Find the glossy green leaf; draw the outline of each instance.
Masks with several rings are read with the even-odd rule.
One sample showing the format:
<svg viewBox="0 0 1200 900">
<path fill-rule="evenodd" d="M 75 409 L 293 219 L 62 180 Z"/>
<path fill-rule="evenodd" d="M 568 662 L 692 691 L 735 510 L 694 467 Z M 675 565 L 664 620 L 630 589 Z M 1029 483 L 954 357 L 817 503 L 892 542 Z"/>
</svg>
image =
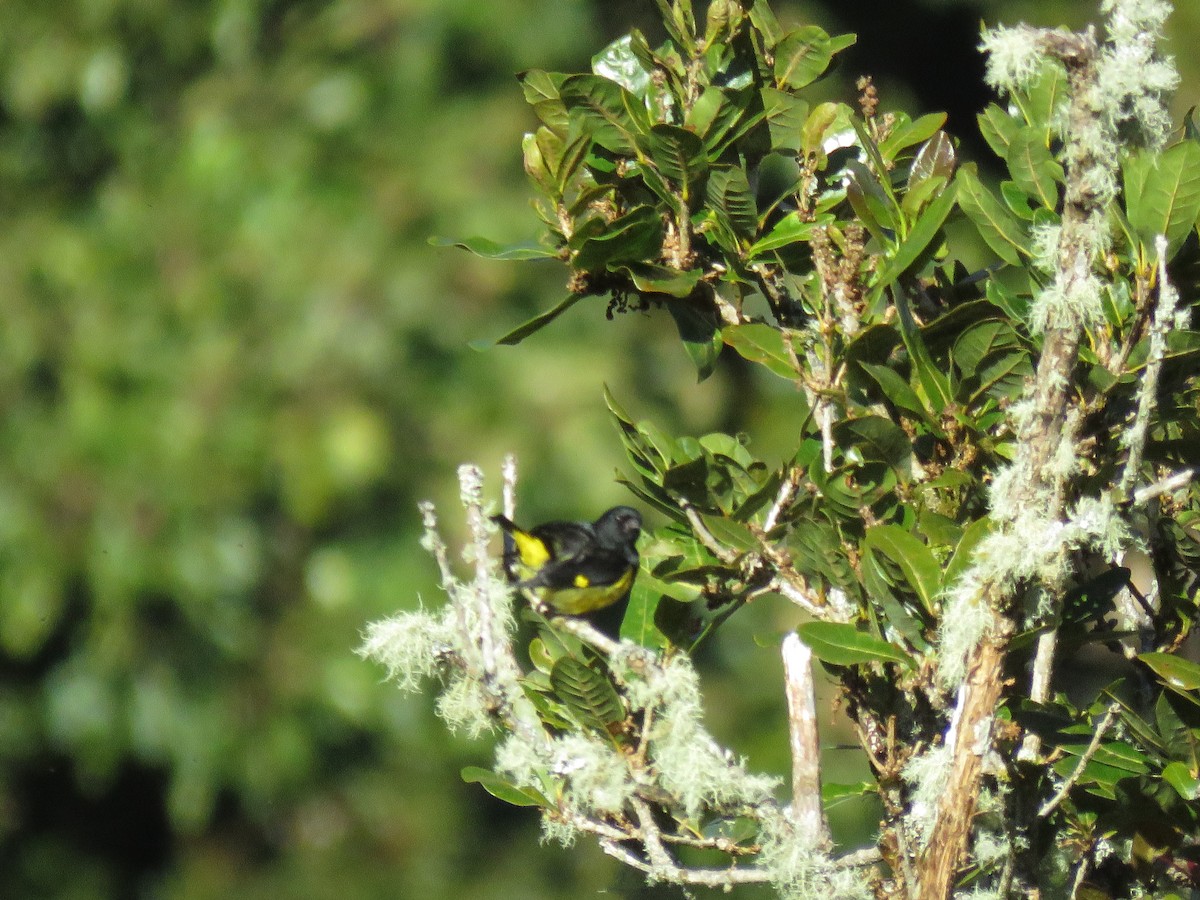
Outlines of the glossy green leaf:
<svg viewBox="0 0 1200 900">
<path fill-rule="evenodd" d="M 685 349 L 696 368 L 700 380 L 707 378 L 713 371 L 723 343 L 721 332 L 710 310 L 702 309 L 691 303 L 683 303 L 669 303 L 667 307 L 674 320 Z"/>
<path fill-rule="evenodd" d="M 1041 72 L 1028 90 L 1013 96 L 1026 118 L 1028 125 L 1038 130 L 1043 144 L 1048 144 L 1054 130 L 1053 125 L 1061 108 L 1067 101 L 1068 82 L 1066 70 L 1061 62 L 1048 56 L 1043 56 L 1041 62 Z"/>
<path fill-rule="evenodd" d="M 744 169 L 738 166 L 722 165 L 713 167 L 709 174 L 706 191 L 707 201 L 713 209 L 740 239 L 751 239 L 757 231 L 757 206 Z"/>
<path fill-rule="evenodd" d="M 927 413 L 919 398 L 906 379 L 892 368 L 863 362 L 859 365 L 873 378 L 889 401 L 899 408 L 915 415 L 920 418 L 925 418 Z"/>
<path fill-rule="evenodd" d="M 583 725 L 602 731 L 623 721 L 625 717 L 624 707 L 616 690 L 605 673 L 573 656 L 564 656 L 556 662 L 550 674 L 550 682 L 557 696 Z"/>
<path fill-rule="evenodd" d="M 440 247 L 458 247 L 481 257 L 491 259 L 517 261 L 558 257 L 558 252 L 534 243 L 527 243 L 511 245 L 502 245 L 486 238 L 478 237 L 459 239 L 436 236 L 429 239 L 430 245 Z"/>
<path fill-rule="evenodd" d="M 513 346 L 546 326 L 572 306 L 583 299 L 583 295 L 571 294 L 557 304 L 506 333 L 493 342 L 481 341 L 473 341 L 470 345 L 474 350 L 486 350 L 495 345 Z"/>
<path fill-rule="evenodd" d="M 1178 656 L 1157 652 L 1149 652 L 1138 655 L 1138 659 L 1144 663 L 1167 685 L 1179 691 L 1200 691 L 1200 664 L 1191 661 Z"/>
<path fill-rule="evenodd" d="M 789 380 L 794 380 L 799 376 L 792 356 L 787 350 L 781 330 L 772 326 L 756 323 L 743 324 L 745 325 L 728 326 L 721 331 L 723 340 L 745 359 L 760 364 L 773 373 Z"/>
<path fill-rule="evenodd" d="M 917 594 L 926 610 L 932 611 L 942 584 L 942 571 L 928 547 L 919 539 L 898 525 L 886 524 L 869 528 L 866 533 L 864 544 L 882 553 L 900 568 L 912 590 Z"/>
<path fill-rule="evenodd" d="M 647 143 L 651 158 L 661 174 L 678 186 L 685 202 L 690 195 L 690 188 L 703 174 L 707 166 L 703 142 L 699 136 L 689 130 L 668 124 L 658 124 L 652 127 Z"/>
<path fill-rule="evenodd" d="M 931 113 L 919 117 L 915 120 L 909 121 L 907 116 L 901 115 L 900 119 L 889 134 L 878 146 L 881 156 L 892 161 L 904 150 L 928 140 L 942 128 L 947 118 L 946 113 Z"/>
<path fill-rule="evenodd" d="M 790 92 L 768 87 L 761 90 L 761 95 L 773 150 L 797 153 L 802 150 L 802 131 L 808 115 L 809 105 L 805 100 Z"/>
<path fill-rule="evenodd" d="M 661 649 L 667 646 L 667 640 L 654 624 L 654 617 L 662 592 L 655 590 L 657 580 L 640 572 L 630 592 L 620 629 L 620 637 L 651 649 Z"/>
<path fill-rule="evenodd" d="M 889 286 L 922 258 L 940 232 L 942 226 L 956 202 L 956 186 L 953 182 L 928 206 L 888 261 L 874 283 L 873 289 L 877 291 Z"/>
<path fill-rule="evenodd" d="M 1162 778 L 1186 801 L 1194 801 L 1200 798 L 1200 775 L 1191 767 L 1179 761 L 1172 761 L 1165 766 L 1162 772 Z"/>
<path fill-rule="evenodd" d="M 749 261 L 766 253 L 809 241 L 816 228 L 828 224 L 829 218 L 825 216 L 815 221 L 805 219 L 797 212 L 790 212 L 778 221 L 768 233 L 750 247 L 745 256 Z"/>
<path fill-rule="evenodd" d="M 986 243 L 1002 260 L 1014 266 L 1021 265 L 1022 254 L 1029 255 L 1029 238 L 1021 224 L 991 193 L 979 180 L 973 164 L 960 168 L 956 179 L 959 205 L 975 225 Z"/>
<path fill-rule="evenodd" d="M 797 629 L 800 638 L 818 659 L 829 664 L 843 666 L 874 663 L 897 663 L 910 668 L 914 662 L 904 650 L 889 642 L 859 630 L 853 624 L 817 621 L 804 624 Z"/>
<path fill-rule="evenodd" d="M 1009 146 L 1013 139 L 1022 128 L 1021 122 L 993 102 L 987 106 L 984 111 L 977 116 L 977 121 L 980 133 L 996 155 L 1003 159 L 1007 156 Z"/>
<path fill-rule="evenodd" d="M 1163 233 L 1168 239 L 1168 256 L 1172 256 L 1193 228 L 1200 213 L 1200 143 L 1188 140 L 1170 147 L 1155 159 L 1147 150 L 1131 155 L 1124 165 L 1125 201 L 1129 223 L 1146 249 L 1147 255 L 1153 259 L 1155 237 Z"/>
<path fill-rule="evenodd" d="M 517 787 L 504 779 L 493 771 L 474 766 L 466 766 L 461 771 L 461 778 L 466 783 L 478 783 L 491 795 L 511 805 L 525 807 L 539 807 L 550 808 L 553 804 L 539 792 L 531 788 Z"/>
<path fill-rule="evenodd" d="M 657 265 L 643 263 L 626 266 L 618 266 L 613 269 L 627 275 L 638 291 L 645 293 L 662 294 L 677 298 L 689 297 L 703 278 L 703 271 L 699 269 L 681 271 Z"/>
<path fill-rule="evenodd" d="M 1047 210 L 1056 210 L 1059 198 L 1058 185 L 1063 177 L 1062 167 L 1048 149 L 1040 132 L 1032 128 L 1023 128 L 1015 135 L 1010 143 L 1006 160 L 1014 182 L 1027 194 Z"/>
<path fill-rule="evenodd" d="M 577 122 L 580 129 L 599 145 L 612 152 L 630 156 L 637 155 L 637 139 L 649 130 L 642 101 L 614 81 L 595 75 L 569 75 L 560 86 L 559 95 L 573 123 Z"/>
<path fill-rule="evenodd" d="M 531 105 L 535 113 L 544 124 L 560 134 L 566 134 L 569 120 L 567 111 L 559 95 L 559 89 L 566 76 L 558 73 L 550 73 L 535 68 L 521 72 L 518 76 L 526 101 Z"/>
<path fill-rule="evenodd" d="M 846 165 L 846 196 L 859 220 L 881 245 L 891 246 L 895 233 L 901 230 L 901 213 L 892 194 L 887 191 L 869 168 L 858 160 L 849 160 Z"/>
<path fill-rule="evenodd" d="M 903 637 L 911 647 L 920 652 L 928 650 L 929 644 L 925 636 L 926 624 L 919 617 L 924 611 L 911 608 L 907 602 L 908 592 L 898 592 L 887 570 L 887 561 L 869 547 L 864 547 L 860 561 L 860 572 L 863 586 L 871 603 L 882 613 L 886 633 L 893 632 Z"/>
<path fill-rule="evenodd" d="M 579 270 L 593 272 L 602 271 L 614 263 L 637 262 L 658 257 L 661 251 L 663 236 L 662 223 L 656 210 L 648 206 L 640 206 L 604 226 L 604 230 L 600 233 L 587 236 L 580 242 L 572 257 L 573 266 Z"/>
<path fill-rule="evenodd" d="M 652 78 L 652 70 L 648 69 L 633 47 L 633 35 L 627 34 L 614 41 L 592 58 L 592 70 L 597 75 L 617 83 L 637 97 L 644 97 L 651 84 Z"/>
<path fill-rule="evenodd" d="M 802 88 L 819 78 L 830 65 L 834 51 L 828 34 L 818 26 L 808 25 L 787 33 L 774 49 L 774 77 L 777 87 Z"/>
<path fill-rule="evenodd" d="M 910 439 L 904 429 L 890 420 L 881 416 L 861 416 L 863 417 L 841 419 L 833 425 L 833 434 L 836 444 L 848 457 L 852 451 L 864 461 L 882 462 L 894 469 L 904 482 L 911 477 L 912 448 Z"/>
</svg>

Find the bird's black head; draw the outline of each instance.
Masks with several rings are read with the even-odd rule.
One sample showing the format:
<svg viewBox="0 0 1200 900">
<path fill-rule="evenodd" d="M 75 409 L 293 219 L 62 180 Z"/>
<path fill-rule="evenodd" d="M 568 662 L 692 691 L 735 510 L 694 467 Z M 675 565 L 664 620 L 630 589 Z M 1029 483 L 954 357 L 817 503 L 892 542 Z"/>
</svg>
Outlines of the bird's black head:
<svg viewBox="0 0 1200 900">
<path fill-rule="evenodd" d="M 593 526 L 598 541 L 601 545 L 609 547 L 632 546 L 639 536 L 642 524 L 641 514 L 635 509 L 627 506 L 617 506 L 607 511 L 596 520 Z"/>
</svg>

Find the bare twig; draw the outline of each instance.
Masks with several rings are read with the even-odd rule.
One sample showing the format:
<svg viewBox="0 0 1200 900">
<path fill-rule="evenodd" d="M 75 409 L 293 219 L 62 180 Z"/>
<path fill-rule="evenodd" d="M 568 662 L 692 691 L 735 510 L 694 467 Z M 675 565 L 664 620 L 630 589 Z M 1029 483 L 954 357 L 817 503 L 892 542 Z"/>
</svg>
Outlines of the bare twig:
<svg viewBox="0 0 1200 900">
<path fill-rule="evenodd" d="M 826 848 L 832 844 L 821 800 L 820 751 L 815 695 L 812 673 L 812 652 L 793 631 L 783 639 L 782 649 L 792 762 L 792 817 L 797 826 L 796 832 L 816 848 Z"/>
<path fill-rule="evenodd" d="M 1058 632 L 1057 627 L 1052 627 L 1039 635 L 1034 660 L 1031 680 L 1030 699 L 1036 703 L 1044 703 L 1049 699 L 1054 658 L 1056 653 Z M 1041 746 L 1040 738 L 1035 732 L 1028 732 L 1025 736 L 1017 757 L 1024 761 L 1036 760 L 1040 752 Z"/>
<path fill-rule="evenodd" d="M 1076 767 L 1052 797 L 1038 809 L 1038 818 L 1046 818 L 1062 803 L 1071 789 L 1081 776 L 1089 763 L 1098 750 L 1105 734 L 1114 723 L 1120 710 L 1120 704 L 1115 702 L 1109 705 L 1088 746 L 1080 758 Z"/>
<path fill-rule="evenodd" d="M 502 465 L 502 512 L 510 520 L 515 519 L 517 472 L 516 457 L 512 454 L 507 454 L 504 458 Z"/>
<path fill-rule="evenodd" d="M 1149 351 L 1139 389 L 1138 407 L 1133 424 L 1124 437 L 1123 443 L 1128 447 L 1128 455 L 1120 483 L 1121 491 L 1128 496 L 1139 476 L 1151 417 L 1157 401 L 1158 382 L 1166 352 L 1166 337 L 1173 324 L 1178 294 L 1169 280 L 1166 262 L 1168 245 L 1165 235 L 1158 235 L 1155 240 L 1158 271 L 1158 299 L 1155 305 L 1149 333 Z"/>
<path fill-rule="evenodd" d="M 763 532 L 768 533 L 773 530 L 778 523 L 779 517 L 796 495 L 802 476 L 802 469 L 794 466 L 789 468 L 772 505 L 762 525 Z"/>
<path fill-rule="evenodd" d="M 1133 499 L 1136 506 L 1141 506 L 1153 499 L 1165 494 L 1171 493 L 1189 485 L 1197 473 L 1195 468 L 1187 468 L 1134 491 Z"/>
</svg>

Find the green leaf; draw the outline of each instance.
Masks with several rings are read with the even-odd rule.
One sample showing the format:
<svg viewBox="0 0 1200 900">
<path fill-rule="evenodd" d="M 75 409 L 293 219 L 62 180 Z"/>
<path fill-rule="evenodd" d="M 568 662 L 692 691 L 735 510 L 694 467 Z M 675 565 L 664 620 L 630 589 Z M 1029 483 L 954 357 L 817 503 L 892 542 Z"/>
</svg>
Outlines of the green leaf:
<svg viewBox="0 0 1200 900">
<path fill-rule="evenodd" d="M 687 201 L 690 195 L 690 188 L 703 174 L 707 166 L 704 144 L 700 137 L 686 129 L 667 124 L 654 125 L 647 143 L 651 158 L 661 174 L 679 186 L 683 200 Z"/>
<path fill-rule="evenodd" d="M 1030 255 L 1028 236 L 1022 226 L 979 180 L 973 164 L 960 168 L 956 179 L 960 207 L 975 225 L 986 243 L 1003 261 L 1015 266 L 1021 265 L 1022 254 Z"/>
<path fill-rule="evenodd" d="M 1058 207 L 1058 184 L 1063 178 L 1063 170 L 1046 145 L 1040 132 L 1032 128 L 1023 128 L 1013 138 L 1009 146 L 1007 158 L 1008 167 L 1015 183 L 1027 194 L 1051 212 Z"/>
<path fill-rule="evenodd" d="M 713 371 L 723 343 L 721 331 L 711 313 L 688 302 L 673 303 L 667 305 L 668 310 L 672 315 L 686 351 L 697 369 L 699 379 L 704 381 Z"/>
<path fill-rule="evenodd" d="M 933 194 L 952 177 L 956 162 L 956 155 L 952 141 L 944 131 L 938 131 L 918 152 L 911 166 L 904 199 L 902 203 L 902 209 L 908 216 L 915 216 Z"/>
<path fill-rule="evenodd" d="M 942 583 L 941 568 L 926 545 L 913 535 L 899 526 L 891 523 L 867 528 L 864 545 L 879 551 L 899 567 L 909 585 L 919 598 L 927 611 L 933 611 Z"/>
<path fill-rule="evenodd" d="M 656 579 L 646 576 L 646 573 L 640 573 L 631 590 L 620 629 L 620 637 L 651 649 L 663 649 L 668 645 L 668 641 L 655 625 L 654 620 L 656 610 L 663 592 L 655 590 Z"/>
<path fill-rule="evenodd" d="M 797 629 L 800 638 L 818 659 L 829 664 L 843 666 L 874 663 L 896 663 L 909 668 L 914 662 L 904 650 L 889 642 L 859 630 L 853 624 L 818 621 L 804 624 Z"/>
<path fill-rule="evenodd" d="M 540 245 L 530 242 L 512 245 L 502 245 L 488 239 L 480 237 L 459 239 L 435 236 L 428 239 L 430 245 L 440 247 L 459 247 L 483 258 L 521 261 L 534 259 L 553 258 L 558 256 L 557 252 Z"/>
<path fill-rule="evenodd" d="M 959 335 L 954 344 L 952 352 L 954 361 L 964 375 L 972 375 L 988 356 L 999 351 L 1010 350 L 1021 345 L 1016 333 L 1008 323 L 997 320 L 985 320 L 969 327 Z"/>
<path fill-rule="evenodd" d="M 846 196 L 857 217 L 879 243 L 890 248 L 895 240 L 895 234 L 901 230 L 902 215 L 893 195 L 886 191 L 873 172 L 864 164 L 857 160 L 851 160 L 846 163 Z"/>
<path fill-rule="evenodd" d="M 873 461 L 882 462 L 894 469 L 904 482 L 911 478 L 912 445 L 909 437 L 901 427 L 883 416 L 864 416 L 856 418 L 841 419 L 834 424 L 833 433 L 837 446 L 849 457 L 851 448 L 861 457 L 861 461 Z"/>
<path fill-rule="evenodd" d="M 834 51 L 828 34 L 818 26 L 808 25 L 788 33 L 775 47 L 774 77 L 778 88 L 786 86 L 796 89 L 802 88 L 819 78 L 829 67 Z"/>
<path fill-rule="evenodd" d="M 491 795 L 511 805 L 525 807 L 539 807 L 550 808 L 553 804 L 539 792 L 531 788 L 523 788 L 515 786 L 492 771 L 474 766 L 466 766 L 461 771 L 461 778 L 466 783 L 478 783 Z"/>
<path fill-rule="evenodd" d="M 1138 655 L 1138 659 L 1144 663 L 1168 686 L 1180 691 L 1193 691 L 1200 690 L 1200 665 L 1175 655 L 1157 652 L 1149 652 Z"/>
<path fill-rule="evenodd" d="M 762 89 L 761 94 L 773 150 L 800 153 L 802 146 L 802 132 L 810 105 L 803 99 L 792 93 L 768 87 Z"/>
<path fill-rule="evenodd" d="M 556 73 L 548 73 L 539 69 L 529 69 L 517 75 L 527 102 L 532 106 L 535 113 L 544 124 L 560 134 L 565 134 L 568 128 L 569 118 L 565 107 L 559 95 L 559 89 L 566 76 Z"/>
<path fill-rule="evenodd" d="M 956 185 L 952 183 L 934 200 L 922 214 L 884 267 L 872 287 L 877 291 L 887 287 L 921 259 L 939 233 L 956 200 Z"/>
<path fill-rule="evenodd" d="M 772 48 L 783 38 L 784 33 L 767 0 L 755 0 L 749 11 L 749 16 L 753 25 L 761 34 L 768 49 Z"/>
<path fill-rule="evenodd" d="M 485 341 L 472 341 L 470 345 L 473 349 L 480 350 L 490 349 L 494 345 L 513 346 L 543 328 L 584 297 L 579 294 L 571 294 L 553 307 L 543 312 L 501 336 L 494 343 Z"/>
<path fill-rule="evenodd" d="M 929 113 L 909 122 L 903 114 L 891 132 L 878 146 L 880 154 L 888 160 L 894 160 L 902 150 L 928 140 L 945 124 L 947 117 L 945 113 Z"/>
<path fill-rule="evenodd" d="M 1168 257 L 1173 256 L 1193 228 L 1200 213 L 1200 143 L 1188 140 L 1171 146 L 1155 160 L 1147 151 L 1132 155 L 1124 164 L 1125 202 L 1129 221 L 1152 260 L 1155 236 L 1162 234 L 1168 239 Z"/>
<path fill-rule="evenodd" d="M 954 584 L 974 562 L 974 552 L 979 544 L 993 529 L 993 521 L 989 518 L 985 517 L 976 520 L 966 527 L 950 560 L 945 569 L 943 576 L 943 583 L 948 587 Z"/>
<path fill-rule="evenodd" d="M 630 33 L 612 42 L 592 59 L 592 70 L 597 75 L 617 83 L 638 97 L 644 97 L 651 84 L 652 75 L 635 52 L 632 45 L 633 37 Z"/>
<path fill-rule="evenodd" d="M 618 266 L 615 271 L 626 273 L 638 291 L 645 293 L 657 293 L 679 298 L 689 297 L 703 278 L 703 271 L 699 269 L 681 271 L 658 265 L 644 263 L 627 266 Z"/>
<path fill-rule="evenodd" d="M 736 236 L 745 240 L 752 238 L 757 230 L 757 207 L 745 172 L 740 166 L 720 165 L 712 168 L 709 175 L 706 192 L 707 200 L 711 207 Z"/>
<path fill-rule="evenodd" d="M 795 366 L 784 342 L 784 336 L 780 329 L 765 324 L 752 323 L 726 327 L 721 330 L 723 341 L 730 346 L 745 359 L 763 365 L 766 369 L 783 378 L 794 381 L 799 377 Z"/>
<path fill-rule="evenodd" d="M 1200 798 L 1200 775 L 1187 765 L 1179 761 L 1172 761 L 1166 765 L 1162 771 L 1162 777 L 1185 801 L 1194 801 Z"/>
<path fill-rule="evenodd" d="M 746 254 L 747 260 L 752 260 L 762 254 L 792 246 L 798 243 L 807 242 L 816 228 L 826 225 L 832 220 L 827 216 L 822 216 L 814 221 L 804 220 L 798 211 L 793 211 L 781 218 L 769 232 L 750 247 Z"/>
<path fill-rule="evenodd" d="M 831 132 L 835 134 L 850 129 L 853 119 L 851 109 L 843 103 L 823 102 L 814 107 L 805 121 L 801 136 L 801 148 L 804 154 L 824 154 L 824 145 Z"/>
<path fill-rule="evenodd" d="M 1052 125 L 1056 118 L 1060 107 L 1066 103 L 1068 84 L 1066 69 L 1063 64 L 1057 60 L 1043 56 L 1041 63 L 1041 71 L 1037 79 L 1026 93 L 1016 95 L 1014 99 L 1025 114 L 1028 125 L 1038 130 L 1043 144 L 1048 145 L 1053 131 Z"/>
<path fill-rule="evenodd" d="M 1003 159 L 1007 157 L 1009 146 L 1013 139 L 1022 128 L 1021 122 L 993 102 L 981 113 L 977 117 L 980 133 L 996 155 Z"/>
<path fill-rule="evenodd" d="M 905 379 L 891 367 L 862 362 L 861 366 L 878 384 L 889 401 L 899 408 L 923 419 L 927 418 L 927 413 L 919 398 Z"/>
<path fill-rule="evenodd" d="M 926 623 L 922 622 L 907 603 L 908 592 L 898 593 L 884 564 L 870 548 L 865 548 L 861 555 L 860 571 L 863 586 L 871 603 L 883 614 L 884 623 L 893 631 L 904 637 L 910 646 L 921 652 L 928 650 L 929 644 L 925 637 Z"/>
<path fill-rule="evenodd" d="M 596 75 L 569 75 L 560 86 L 559 95 L 568 112 L 573 128 L 577 122 L 578 127 L 597 144 L 612 152 L 629 156 L 638 156 L 637 138 L 648 131 L 645 110 L 640 100 L 616 82 Z"/>
<path fill-rule="evenodd" d="M 599 234 L 587 234 L 575 249 L 572 259 L 573 267 L 582 271 L 595 272 L 603 271 L 614 263 L 639 262 L 657 258 L 661 252 L 663 238 L 662 223 L 656 210 L 649 206 L 639 206 L 605 226 Z"/>
<path fill-rule="evenodd" d="M 929 413 L 937 418 L 952 402 L 948 378 L 933 360 L 912 315 L 907 294 L 902 285 L 897 284 L 893 292 L 901 333 L 915 371 L 917 382 L 924 394 L 923 402 Z"/>
<path fill-rule="evenodd" d="M 555 693 L 575 716 L 582 725 L 604 731 L 624 721 L 625 713 L 620 697 L 607 675 L 590 665 L 573 656 L 564 656 L 556 662 L 550 674 L 550 682 Z"/>
</svg>

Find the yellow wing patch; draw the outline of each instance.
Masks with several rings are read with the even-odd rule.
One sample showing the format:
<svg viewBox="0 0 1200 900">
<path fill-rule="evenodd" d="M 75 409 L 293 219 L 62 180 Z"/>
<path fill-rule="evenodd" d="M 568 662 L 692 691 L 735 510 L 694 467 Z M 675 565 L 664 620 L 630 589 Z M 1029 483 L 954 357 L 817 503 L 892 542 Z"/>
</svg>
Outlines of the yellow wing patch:
<svg viewBox="0 0 1200 900">
<path fill-rule="evenodd" d="M 513 530 L 511 534 L 522 563 L 526 566 L 535 571 L 551 559 L 550 551 L 542 540 L 526 532 L 519 530 Z"/>
</svg>

